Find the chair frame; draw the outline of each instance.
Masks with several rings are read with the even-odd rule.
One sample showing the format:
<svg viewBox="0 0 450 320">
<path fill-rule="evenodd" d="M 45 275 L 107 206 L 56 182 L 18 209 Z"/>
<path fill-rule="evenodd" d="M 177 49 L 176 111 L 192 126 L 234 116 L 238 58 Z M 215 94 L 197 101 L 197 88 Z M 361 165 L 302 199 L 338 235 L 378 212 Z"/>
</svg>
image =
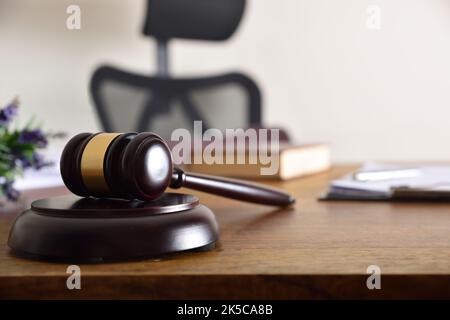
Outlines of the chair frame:
<svg viewBox="0 0 450 320">
<path fill-rule="evenodd" d="M 157 92 L 159 97 L 170 99 L 177 98 L 181 101 L 191 121 L 198 120 L 205 120 L 198 112 L 195 106 L 188 97 L 189 90 L 201 88 L 209 88 L 220 85 L 235 83 L 239 84 L 245 88 L 249 99 L 249 105 L 247 109 L 247 118 L 250 125 L 261 125 L 261 94 L 259 88 L 253 80 L 241 73 L 229 73 L 221 75 L 197 78 L 169 78 L 157 76 L 153 77 L 131 73 L 108 66 L 100 66 L 94 73 L 91 79 L 90 86 L 90 90 L 102 125 L 105 131 L 111 132 L 118 131 L 113 126 L 108 116 L 108 110 L 100 94 L 100 88 L 104 81 L 112 81 L 123 84 L 128 86 L 139 87 L 144 89 L 149 88 Z M 138 132 L 146 131 L 149 122 L 154 112 L 155 96 L 146 103 L 141 115 L 137 118 L 141 120 L 134 126 Z M 207 123 L 203 123 L 203 129 L 207 130 L 209 127 Z"/>
</svg>

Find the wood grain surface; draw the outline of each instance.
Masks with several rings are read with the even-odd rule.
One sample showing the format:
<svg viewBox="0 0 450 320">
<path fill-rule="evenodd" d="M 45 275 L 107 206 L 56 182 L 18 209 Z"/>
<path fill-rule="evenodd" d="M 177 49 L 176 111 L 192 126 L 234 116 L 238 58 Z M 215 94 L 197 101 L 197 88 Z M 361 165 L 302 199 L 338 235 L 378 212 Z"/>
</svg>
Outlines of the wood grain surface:
<svg viewBox="0 0 450 320">
<path fill-rule="evenodd" d="M 413 202 L 405 203 L 336 201 L 330 202 L 316 201 L 331 180 L 357 168 L 354 166 L 340 166 L 321 174 L 284 182 L 270 182 L 270 184 L 289 192 L 298 198 L 294 208 L 282 210 L 239 202 L 197 192 L 182 190 L 196 195 L 216 213 L 221 229 L 221 240 L 215 249 L 207 252 L 190 252 L 154 260 L 119 263 L 81 265 L 81 290 L 67 290 L 66 285 L 68 264 L 31 261 L 12 257 L 6 244 L 10 226 L 15 216 L 35 198 L 67 193 L 63 188 L 24 194 L 26 198 L 21 207 L 6 205 L 0 211 L 0 298 L 54 298 L 147 299 L 272 298 L 276 299 L 321 298 L 450 298 L 450 203 Z M 369 290 L 366 285 L 367 269 L 371 264 L 381 267 L 381 290 Z"/>
</svg>

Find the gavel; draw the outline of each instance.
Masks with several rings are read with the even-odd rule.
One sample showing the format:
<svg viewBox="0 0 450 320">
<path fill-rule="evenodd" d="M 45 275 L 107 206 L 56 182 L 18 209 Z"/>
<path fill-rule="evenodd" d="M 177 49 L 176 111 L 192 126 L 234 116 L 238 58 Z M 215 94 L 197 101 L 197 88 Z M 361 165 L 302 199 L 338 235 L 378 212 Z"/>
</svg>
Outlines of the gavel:
<svg viewBox="0 0 450 320">
<path fill-rule="evenodd" d="M 239 180 L 185 172 L 180 168 L 173 165 L 171 152 L 168 146 L 161 137 L 154 133 L 149 132 L 137 133 L 81 133 L 73 137 L 66 145 L 61 155 L 60 166 L 62 178 L 65 184 L 72 193 L 84 197 L 136 199 L 144 201 L 153 201 L 162 195 L 168 187 L 175 188 L 185 187 L 233 199 L 267 205 L 278 206 L 287 206 L 294 203 L 295 199 L 287 193 L 258 184 L 251 184 Z"/>
</svg>

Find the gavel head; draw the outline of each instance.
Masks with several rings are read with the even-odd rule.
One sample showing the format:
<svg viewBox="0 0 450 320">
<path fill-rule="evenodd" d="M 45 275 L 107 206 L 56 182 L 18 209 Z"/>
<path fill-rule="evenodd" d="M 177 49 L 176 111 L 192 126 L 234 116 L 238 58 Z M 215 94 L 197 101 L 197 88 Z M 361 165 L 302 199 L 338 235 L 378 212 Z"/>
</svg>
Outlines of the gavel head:
<svg viewBox="0 0 450 320">
<path fill-rule="evenodd" d="M 166 189 L 172 180 L 173 168 L 171 153 L 163 139 L 154 133 L 147 132 L 145 133 L 98 133 L 94 134 L 88 133 L 82 133 L 75 136 L 67 143 L 61 155 L 60 166 L 63 181 L 70 191 L 80 196 L 88 196 L 114 198 L 135 198 L 147 201 L 158 198 Z"/>
</svg>

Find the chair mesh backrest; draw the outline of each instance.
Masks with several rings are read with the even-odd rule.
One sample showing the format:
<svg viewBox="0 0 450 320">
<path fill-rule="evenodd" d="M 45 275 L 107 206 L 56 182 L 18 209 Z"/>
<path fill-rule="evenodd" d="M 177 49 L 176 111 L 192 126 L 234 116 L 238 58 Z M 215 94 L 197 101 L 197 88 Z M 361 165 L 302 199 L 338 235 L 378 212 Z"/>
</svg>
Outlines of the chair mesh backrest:
<svg viewBox="0 0 450 320">
<path fill-rule="evenodd" d="M 184 128 L 193 131 L 193 120 L 203 120 L 203 130 L 210 128 L 217 128 L 223 130 L 227 128 L 244 128 L 250 125 L 261 125 L 260 94 L 256 85 L 244 75 L 235 73 L 214 77 L 190 79 L 166 79 L 142 76 L 129 73 L 108 67 L 102 67 L 95 72 L 91 82 L 91 92 L 102 123 L 103 129 L 110 132 L 149 131 L 154 132 L 169 140 L 173 129 Z"/>
</svg>

